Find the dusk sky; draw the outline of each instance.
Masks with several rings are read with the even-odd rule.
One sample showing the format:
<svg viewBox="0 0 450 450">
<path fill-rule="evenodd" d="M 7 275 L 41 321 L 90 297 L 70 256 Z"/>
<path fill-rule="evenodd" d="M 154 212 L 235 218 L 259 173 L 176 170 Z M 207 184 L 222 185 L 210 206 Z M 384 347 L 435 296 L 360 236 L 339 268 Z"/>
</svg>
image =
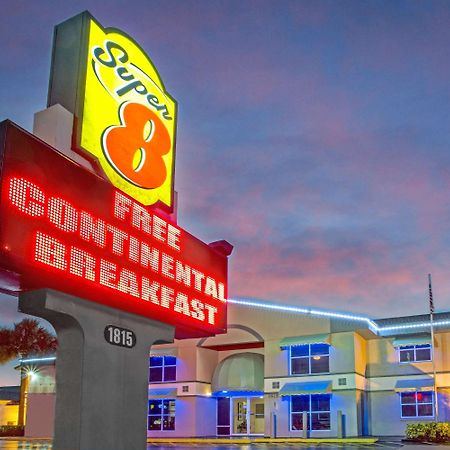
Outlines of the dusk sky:
<svg viewBox="0 0 450 450">
<path fill-rule="evenodd" d="M 34 113 L 46 107 L 53 26 L 87 8 L 104 27 L 116 27 L 130 34 L 147 52 L 179 107 L 175 183 L 179 196 L 178 224 L 205 242 L 226 238 L 235 248 L 230 261 L 229 296 L 258 298 L 275 302 L 354 312 L 376 317 L 426 313 L 428 307 L 427 274 L 432 273 L 436 309 L 450 311 L 450 2 L 437 0 L 417 1 L 272 1 L 152 0 L 60 2 L 44 0 L 16 1 L 0 0 L 0 120 L 8 118 L 31 131 Z M 0 325 L 11 324 L 24 316 L 17 313 L 17 299 L 0 298 Z M 0 383 L 11 380 L 0 373 Z"/>
</svg>

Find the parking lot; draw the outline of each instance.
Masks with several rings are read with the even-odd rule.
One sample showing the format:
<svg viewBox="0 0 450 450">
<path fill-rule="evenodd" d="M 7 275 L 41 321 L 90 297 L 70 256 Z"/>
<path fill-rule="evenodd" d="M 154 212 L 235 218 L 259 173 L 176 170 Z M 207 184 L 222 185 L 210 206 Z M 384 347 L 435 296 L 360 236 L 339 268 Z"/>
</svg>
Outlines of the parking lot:
<svg viewBox="0 0 450 450">
<path fill-rule="evenodd" d="M 430 450 L 436 448 L 450 448 L 447 446 L 439 446 L 435 444 L 426 445 L 406 444 L 399 442 L 392 442 L 386 441 L 373 444 L 357 444 L 341 443 L 343 444 L 329 443 L 312 444 L 306 443 L 282 443 L 284 442 L 274 443 L 232 444 L 223 444 L 215 445 L 198 443 L 190 445 L 173 443 L 157 444 L 148 444 L 147 450 L 188 450 L 194 448 L 198 449 L 221 450 L 270 450 L 291 449 L 301 449 L 318 450 L 323 449 L 331 450 L 335 449 L 350 450 L 392 450 L 396 449 L 413 450 Z M 0 439 L 0 450 L 51 450 L 52 446 L 50 441 L 46 440 L 22 440 Z"/>
</svg>

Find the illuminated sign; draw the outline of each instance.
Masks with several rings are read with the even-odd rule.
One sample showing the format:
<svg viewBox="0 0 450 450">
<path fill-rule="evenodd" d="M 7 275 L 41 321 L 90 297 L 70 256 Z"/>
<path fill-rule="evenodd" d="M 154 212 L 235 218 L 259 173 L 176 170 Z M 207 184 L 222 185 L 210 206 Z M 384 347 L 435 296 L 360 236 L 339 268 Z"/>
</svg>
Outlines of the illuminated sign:
<svg viewBox="0 0 450 450">
<path fill-rule="evenodd" d="M 166 90 L 157 71 L 149 58 L 132 38 L 117 29 L 105 29 L 86 12 L 56 27 L 49 98 L 49 105 L 60 103 L 75 115 L 75 147 L 84 151 L 95 158 L 103 172 L 113 185 L 145 205 L 162 204 L 171 210 L 173 198 L 174 158 L 177 107 L 175 102 Z"/>
<path fill-rule="evenodd" d="M 126 311 L 176 325 L 178 337 L 200 336 L 223 332 L 226 326 L 227 270 L 227 258 L 174 224 L 115 188 L 108 182 L 79 166 L 53 149 L 9 122 L 3 122 L 0 129 L 2 170 L 0 216 L 0 264 L 2 269 L 21 275 L 17 290 L 49 287 Z"/>
</svg>

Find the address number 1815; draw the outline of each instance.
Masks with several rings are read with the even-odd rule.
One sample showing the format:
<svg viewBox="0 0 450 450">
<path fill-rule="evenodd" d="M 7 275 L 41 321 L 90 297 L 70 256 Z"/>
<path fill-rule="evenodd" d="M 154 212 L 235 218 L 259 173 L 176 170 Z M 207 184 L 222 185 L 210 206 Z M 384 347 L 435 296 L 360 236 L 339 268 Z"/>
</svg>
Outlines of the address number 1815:
<svg viewBox="0 0 450 450">
<path fill-rule="evenodd" d="M 112 325 L 105 326 L 104 335 L 107 342 L 111 344 L 123 347 L 130 348 L 134 347 L 136 343 L 136 336 L 134 332 L 130 330 Z"/>
</svg>

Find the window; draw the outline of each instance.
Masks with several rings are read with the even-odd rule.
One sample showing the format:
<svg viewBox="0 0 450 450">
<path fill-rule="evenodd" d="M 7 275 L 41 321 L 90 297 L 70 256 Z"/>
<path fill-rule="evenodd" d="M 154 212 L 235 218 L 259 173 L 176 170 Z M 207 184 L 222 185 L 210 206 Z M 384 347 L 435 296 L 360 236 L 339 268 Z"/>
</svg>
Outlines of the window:
<svg viewBox="0 0 450 450">
<path fill-rule="evenodd" d="M 272 388 L 275 389 L 279 389 L 280 387 L 280 382 L 276 381 L 277 382 L 272 382 Z"/>
<path fill-rule="evenodd" d="M 291 431 L 303 430 L 303 412 L 306 411 L 308 420 L 308 430 L 330 430 L 330 404 L 331 394 L 313 394 L 311 395 L 298 395 L 292 396 L 290 401 Z"/>
<path fill-rule="evenodd" d="M 290 351 L 290 371 L 291 375 L 323 373 L 329 372 L 329 344 L 308 344 L 289 347 Z"/>
<path fill-rule="evenodd" d="M 226 435 L 230 435 L 230 427 L 231 423 L 230 412 L 230 398 L 221 397 L 217 399 L 217 435 L 220 436 Z"/>
<path fill-rule="evenodd" d="M 175 430 L 175 400 L 171 399 L 162 399 L 160 400 L 149 400 L 148 421 L 148 430 L 159 431 L 168 431 Z"/>
<path fill-rule="evenodd" d="M 422 345 L 417 345 L 401 346 L 398 348 L 399 352 L 399 361 L 402 363 L 416 362 L 427 361 L 432 361 L 431 352 L 431 344 L 424 344 Z"/>
<path fill-rule="evenodd" d="M 172 356 L 150 356 L 149 383 L 161 382 L 165 382 L 176 381 L 176 357 Z"/>
<path fill-rule="evenodd" d="M 433 392 L 429 391 L 423 392 L 401 392 L 401 417 L 404 418 L 432 417 L 434 416 L 433 409 L 433 399 L 434 397 Z"/>
</svg>

